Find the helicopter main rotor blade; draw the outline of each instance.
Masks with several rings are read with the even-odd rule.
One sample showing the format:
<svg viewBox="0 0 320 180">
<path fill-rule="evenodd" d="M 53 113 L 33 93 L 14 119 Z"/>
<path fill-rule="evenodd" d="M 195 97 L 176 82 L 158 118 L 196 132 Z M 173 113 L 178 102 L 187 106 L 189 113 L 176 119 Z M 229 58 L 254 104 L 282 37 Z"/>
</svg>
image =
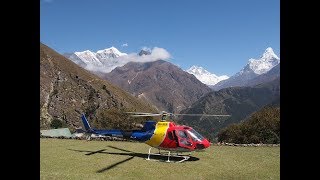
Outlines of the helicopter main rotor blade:
<svg viewBox="0 0 320 180">
<path fill-rule="evenodd" d="M 217 115 L 203 114 L 173 114 L 175 115 L 188 116 L 218 116 L 219 118 L 219 116 L 223 117 L 227 117 L 231 115 Z"/>
<path fill-rule="evenodd" d="M 141 117 L 154 116 L 160 116 L 163 114 L 138 114 L 134 115 L 130 115 L 130 116 L 135 117 Z"/>
<path fill-rule="evenodd" d="M 173 116 L 171 115 L 178 116 L 204 116 L 221 117 L 228 117 L 232 115 L 225 115 L 209 114 L 179 114 L 169 113 L 164 111 L 160 113 L 153 113 L 137 112 L 125 112 L 132 115 L 129 116 L 135 117 L 139 117 L 154 116 Z"/>
<path fill-rule="evenodd" d="M 145 114 L 143 115 L 150 114 L 154 114 L 156 113 L 152 113 L 138 112 L 126 112 L 124 113 L 133 114 L 140 114 L 138 115 Z"/>
</svg>

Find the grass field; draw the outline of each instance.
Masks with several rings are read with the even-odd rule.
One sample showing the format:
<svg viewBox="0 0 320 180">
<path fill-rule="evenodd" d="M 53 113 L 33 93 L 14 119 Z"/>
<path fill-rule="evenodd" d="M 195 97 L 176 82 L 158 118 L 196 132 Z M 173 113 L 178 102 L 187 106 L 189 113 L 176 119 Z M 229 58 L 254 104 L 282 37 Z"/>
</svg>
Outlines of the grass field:
<svg viewBox="0 0 320 180">
<path fill-rule="evenodd" d="M 143 143 L 107 141 L 91 141 L 79 140 L 57 139 L 40 139 L 40 179 L 140 179 L 172 179 L 176 180 L 181 179 L 185 180 L 208 179 L 280 179 L 280 147 L 243 147 L 221 146 L 214 146 L 214 145 L 202 152 L 193 152 L 191 161 L 186 161 L 182 163 L 171 163 L 145 160 L 149 146 Z"/>
</svg>

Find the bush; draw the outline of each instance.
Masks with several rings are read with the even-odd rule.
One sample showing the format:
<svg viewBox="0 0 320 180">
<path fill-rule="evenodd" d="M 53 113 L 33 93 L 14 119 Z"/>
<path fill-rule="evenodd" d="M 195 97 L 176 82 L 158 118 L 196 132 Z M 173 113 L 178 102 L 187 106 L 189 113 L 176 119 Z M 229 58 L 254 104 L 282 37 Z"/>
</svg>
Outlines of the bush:
<svg viewBox="0 0 320 180">
<path fill-rule="evenodd" d="M 53 119 L 51 122 L 50 127 L 56 129 L 58 128 L 62 128 L 63 124 L 62 121 L 61 121 L 58 119 Z"/>
<path fill-rule="evenodd" d="M 218 134 L 218 141 L 221 142 L 237 143 L 241 144 L 246 143 L 260 143 L 275 144 L 280 143 L 280 108 L 272 107 L 266 107 L 253 114 L 246 120 L 242 123 L 238 124 L 233 124 L 221 130 Z"/>
</svg>

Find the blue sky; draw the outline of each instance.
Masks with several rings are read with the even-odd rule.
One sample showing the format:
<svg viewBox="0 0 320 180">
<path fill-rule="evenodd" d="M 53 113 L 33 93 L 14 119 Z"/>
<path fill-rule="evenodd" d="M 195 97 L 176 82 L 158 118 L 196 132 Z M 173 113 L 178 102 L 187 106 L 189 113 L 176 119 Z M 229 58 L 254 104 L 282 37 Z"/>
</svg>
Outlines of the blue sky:
<svg viewBox="0 0 320 180">
<path fill-rule="evenodd" d="M 193 65 L 198 65 L 217 75 L 226 75 L 230 76 L 236 73 L 247 63 L 249 58 L 259 58 L 267 47 L 272 47 L 275 53 L 280 57 L 280 0 L 275 0 L 40 0 L 40 41 L 60 53 L 89 50 L 95 51 L 113 46 L 125 53 L 138 53 L 142 47 L 158 47 L 166 49 L 172 57 L 169 61 L 179 66 L 184 70 Z M 125 43 L 129 46 L 121 46 Z"/>
</svg>

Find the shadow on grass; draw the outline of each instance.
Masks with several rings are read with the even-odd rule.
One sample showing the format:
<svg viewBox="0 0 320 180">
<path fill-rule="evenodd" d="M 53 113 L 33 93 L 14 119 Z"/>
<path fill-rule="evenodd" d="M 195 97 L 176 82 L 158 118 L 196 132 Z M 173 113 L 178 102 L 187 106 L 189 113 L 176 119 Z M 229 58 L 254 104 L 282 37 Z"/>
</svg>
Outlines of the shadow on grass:
<svg viewBox="0 0 320 180">
<path fill-rule="evenodd" d="M 116 147 L 112 146 L 107 146 L 109 147 L 118 150 L 126 152 L 127 153 L 117 152 L 105 152 L 106 149 L 103 149 L 95 151 L 84 150 L 68 149 L 69 150 L 79 152 L 83 152 L 87 153 L 84 155 L 93 155 L 97 153 L 108 154 L 115 155 L 132 156 L 124 160 L 113 164 L 107 167 L 96 171 L 97 173 L 101 173 L 108 170 L 113 168 L 120 164 L 124 163 L 134 158 L 135 157 L 144 158 L 145 160 L 148 156 L 148 154 L 140 153 L 138 153 L 130 151 Z M 165 162 L 168 158 L 168 156 L 158 155 L 152 155 L 151 153 L 150 158 L 150 159 L 157 160 L 160 162 Z M 181 157 L 176 157 L 172 156 L 171 158 L 170 156 L 170 161 L 175 162 L 177 162 L 181 160 Z M 189 156 L 190 158 L 186 161 L 197 161 L 200 159 L 192 156 Z"/>
</svg>

